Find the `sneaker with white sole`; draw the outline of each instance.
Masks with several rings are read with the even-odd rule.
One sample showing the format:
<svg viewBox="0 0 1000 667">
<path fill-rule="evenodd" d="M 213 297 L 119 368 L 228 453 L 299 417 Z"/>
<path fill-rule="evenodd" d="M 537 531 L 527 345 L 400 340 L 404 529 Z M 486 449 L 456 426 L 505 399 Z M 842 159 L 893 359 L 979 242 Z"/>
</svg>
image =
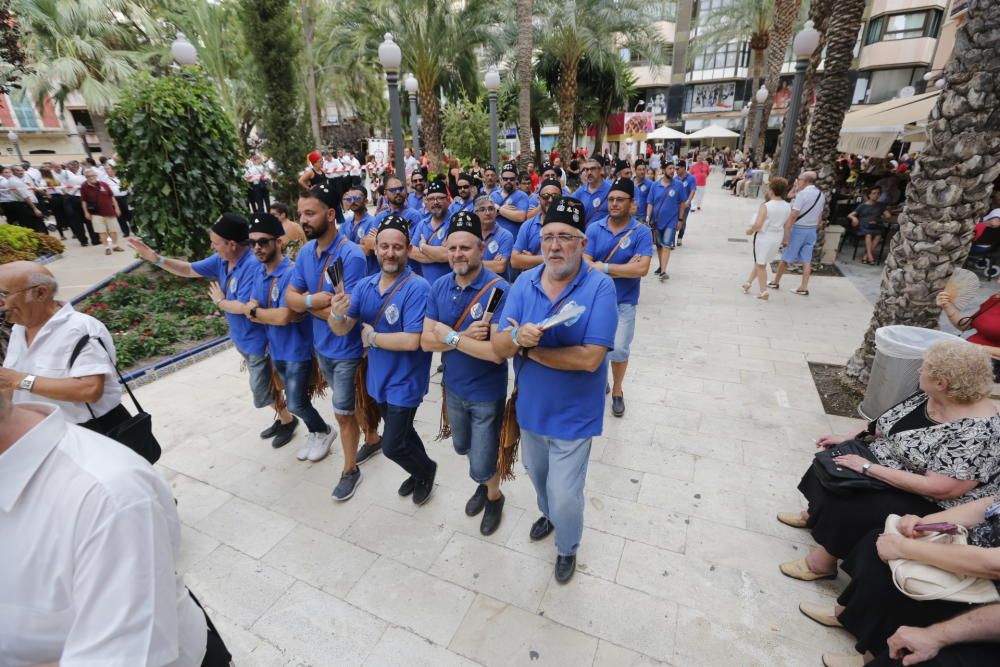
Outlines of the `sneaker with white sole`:
<svg viewBox="0 0 1000 667">
<path fill-rule="evenodd" d="M 314 439 L 307 455 L 308 460 L 312 462 L 317 462 L 323 459 L 329 454 L 330 446 L 337 436 L 337 431 L 331 426 L 327 433 L 318 433 L 314 434 Z"/>
<path fill-rule="evenodd" d="M 306 461 L 309 453 L 313 446 L 316 436 L 322 436 L 322 433 L 308 433 L 304 439 L 303 443 L 297 451 L 296 458 L 300 461 Z"/>
</svg>

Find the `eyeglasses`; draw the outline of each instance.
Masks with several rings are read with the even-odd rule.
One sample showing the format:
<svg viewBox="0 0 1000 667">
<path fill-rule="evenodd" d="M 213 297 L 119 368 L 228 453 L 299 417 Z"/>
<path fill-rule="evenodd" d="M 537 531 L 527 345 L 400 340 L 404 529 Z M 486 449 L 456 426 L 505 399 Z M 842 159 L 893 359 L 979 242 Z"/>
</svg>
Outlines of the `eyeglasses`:
<svg viewBox="0 0 1000 667">
<path fill-rule="evenodd" d="M 468 185 L 458 185 L 457 188 L 459 190 L 465 190 L 469 189 L 470 186 Z"/>
<path fill-rule="evenodd" d="M 405 187 L 395 187 L 393 188 L 387 188 L 387 192 L 394 194 L 397 194 L 405 191 Z"/>
<path fill-rule="evenodd" d="M 502 177 L 501 180 L 503 182 L 514 182 L 516 179 L 512 177 Z"/>
<path fill-rule="evenodd" d="M 30 290 L 34 286 L 30 286 L 25 288 L 11 292 L 5 291 L 0 291 L 0 301 L 5 301 L 11 297 L 23 292 Z"/>
<path fill-rule="evenodd" d="M 345 196 L 344 199 L 345 202 L 353 202 L 362 201 L 364 198 L 360 196 Z"/>
<path fill-rule="evenodd" d="M 582 235 L 576 234 L 567 234 L 547 234 L 541 236 L 541 243 L 544 245 L 549 245 L 558 240 L 562 244 L 567 244 L 584 237 Z"/>
<path fill-rule="evenodd" d="M 492 206 L 486 206 L 482 207 L 475 208 L 475 212 L 479 213 L 488 212 L 495 212 L 497 211 L 496 207 Z"/>
<path fill-rule="evenodd" d="M 250 239 L 249 243 L 251 247 L 265 247 L 269 245 L 277 239 L 273 238 Z"/>
<path fill-rule="evenodd" d="M 540 194 L 538 198 L 547 201 L 557 201 L 561 199 L 563 195 L 559 194 L 547 193 L 549 194 Z"/>
</svg>

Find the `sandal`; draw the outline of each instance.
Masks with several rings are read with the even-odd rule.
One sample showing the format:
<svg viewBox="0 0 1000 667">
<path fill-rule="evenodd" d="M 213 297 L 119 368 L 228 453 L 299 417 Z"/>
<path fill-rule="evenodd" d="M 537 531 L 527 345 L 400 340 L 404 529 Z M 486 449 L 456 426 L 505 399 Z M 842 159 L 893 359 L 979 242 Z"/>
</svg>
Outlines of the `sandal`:
<svg viewBox="0 0 1000 667">
<path fill-rule="evenodd" d="M 768 301 L 769 299 L 769 294 L 766 290 L 763 292 L 759 293 L 756 297 L 756 299 L 761 300 Z"/>
<path fill-rule="evenodd" d="M 797 289 L 793 291 L 794 294 L 802 296 L 808 296 L 809 294 L 809 290 Z"/>
<path fill-rule="evenodd" d="M 767 283 L 767 287 L 776 290 L 780 288 L 780 285 L 777 283 L 772 281 Z"/>
<path fill-rule="evenodd" d="M 751 287 L 752 286 L 750 282 L 746 282 L 741 285 L 744 294 L 749 294 Z"/>
</svg>

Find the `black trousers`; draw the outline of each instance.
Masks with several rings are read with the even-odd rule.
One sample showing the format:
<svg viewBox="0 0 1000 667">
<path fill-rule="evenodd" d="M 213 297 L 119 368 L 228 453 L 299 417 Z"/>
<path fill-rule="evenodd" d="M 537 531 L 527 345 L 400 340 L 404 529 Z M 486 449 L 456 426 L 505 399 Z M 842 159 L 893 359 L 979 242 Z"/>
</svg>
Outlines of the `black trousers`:
<svg viewBox="0 0 1000 667">
<path fill-rule="evenodd" d="M 119 225 L 122 231 L 122 235 L 126 237 L 131 235 L 131 224 L 132 215 L 129 207 L 128 194 L 115 197 L 118 204 L 121 215 L 118 218 Z"/>
<path fill-rule="evenodd" d="M 198 599 L 189 589 L 189 594 L 194 602 L 202 611 L 205 616 L 207 627 L 207 639 L 206 654 L 200 667 L 229 667 L 232 660 L 232 656 L 210 618 Z"/>
<path fill-rule="evenodd" d="M 922 667 L 994 667 L 1000 663 L 1000 643 L 967 643 L 948 646 L 941 650 L 935 658 L 918 664 Z M 887 650 L 876 657 L 874 661 L 867 663 L 866 667 L 898 667 L 902 665 L 902 660 L 894 660 L 890 658 Z"/>
<path fill-rule="evenodd" d="M 270 197 L 268 188 L 264 183 L 248 184 L 247 193 L 247 199 L 249 207 L 252 213 L 265 213 L 269 212 L 270 204 Z"/>
<path fill-rule="evenodd" d="M 85 231 L 90 244 L 96 245 L 100 245 L 100 237 L 95 231 L 90 220 L 86 219 L 83 213 L 82 202 L 82 198 L 78 195 L 66 195 L 67 209 L 72 224 L 79 225 L 80 229 Z"/>
<path fill-rule="evenodd" d="M 436 471 L 437 465 L 427 454 L 423 443 L 413 425 L 417 408 L 410 408 L 392 405 L 387 403 L 379 403 L 379 410 L 384 422 L 384 427 L 381 440 L 384 455 L 401 467 L 415 479 L 421 481 L 429 481 Z"/>
</svg>

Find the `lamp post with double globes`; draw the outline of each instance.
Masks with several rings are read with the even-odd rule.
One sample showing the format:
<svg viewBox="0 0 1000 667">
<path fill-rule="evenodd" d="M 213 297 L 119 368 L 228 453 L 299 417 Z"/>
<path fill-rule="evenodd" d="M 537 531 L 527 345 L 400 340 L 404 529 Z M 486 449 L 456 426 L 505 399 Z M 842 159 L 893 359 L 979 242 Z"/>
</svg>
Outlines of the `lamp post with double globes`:
<svg viewBox="0 0 1000 667">
<path fill-rule="evenodd" d="M 179 66 L 191 66 L 196 65 L 198 61 L 196 48 L 186 37 L 183 33 L 178 32 L 175 39 L 171 45 L 171 53 L 174 60 Z"/>
<path fill-rule="evenodd" d="M 388 86 L 393 142 L 393 163 L 396 176 L 401 179 L 405 178 L 401 112 L 400 108 L 398 87 L 399 73 L 402 57 L 401 49 L 394 41 L 393 34 L 386 32 L 383 40 L 378 49 L 379 60 L 384 69 Z"/>
<path fill-rule="evenodd" d="M 804 76 L 812 56 L 819 44 L 820 34 L 814 27 L 813 21 L 809 20 L 804 24 L 804 29 L 795 36 L 792 49 L 796 59 L 795 70 L 790 106 L 787 113 L 787 121 L 785 127 L 778 174 L 787 179 L 793 147 L 795 141 L 796 127 L 800 110 Z"/>
<path fill-rule="evenodd" d="M 758 139 L 763 134 L 761 126 L 762 114 L 762 108 L 768 97 L 769 92 L 765 85 L 762 84 L 755 94 L 754 98 L 756 102 L 756 108 L 753 126 L 753 136 L 749 138 L 751 143 L 750 154 L 756 161 L 756 151 Z"/>
<path fill-rule="evenodd" d="M 10 131 L 7 135 L 8 140 L 13 144 L 17 153 L 19 161 L 23 163 L 24 159 L 22 152 L 19 142 L 19 138 L 15 131 Z"/>
<path fill-rule="evenodd" d="M 496 66 L 490 66 L 485 76 L 485 85 L 488 91 L 490 124 L 490 138 L 491 144 L 490 148 L 491 164 L 496 165 L 498 161 L 498 136 L 497 113 L 497 90 L 500 84 L 500 76 L 497 70 Z"/>
<path fill-rule="evenodd" d="M 417 102 L 418 82 L 412 74 L 408 74 L 406 78 L 404 84 L 408 96 L 410 113 L 410 125 L 413 138 L 413 153 L 415 158 L 419 159 L 421 156 L 421 152 L 419 134 L 419 122 L 417 110 Z"/>
</svg>

